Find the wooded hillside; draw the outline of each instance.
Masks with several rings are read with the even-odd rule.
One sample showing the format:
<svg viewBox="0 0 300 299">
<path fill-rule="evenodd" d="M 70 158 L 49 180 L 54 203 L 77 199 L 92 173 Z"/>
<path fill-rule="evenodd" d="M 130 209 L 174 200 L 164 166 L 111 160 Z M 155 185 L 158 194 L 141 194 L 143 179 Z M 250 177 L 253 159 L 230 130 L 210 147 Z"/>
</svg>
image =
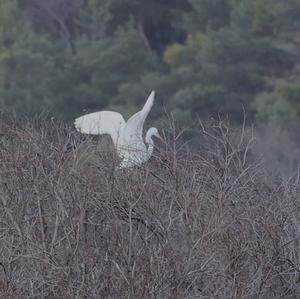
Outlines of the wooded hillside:
<svg viewBox="0 0 300 299">
<path fill-rule="evenodd" d="M 115 109 L 128 115 L 141 105 L 150 90 L 156 89 L 159 104 L 153 114 L 158 120 L 162 112 L 162 104 L 175 115 L 177 120 L 185 122 L 197 113 L 204 117 L 221 113 L 228 113 L 239 122 L 243 105 L 252 117 L 264 122 L 276 118 L 292 120 L 299 116 L 300 110 L 299 98 L 300 94 L 299 66 L 300 50 L 300 2 L 296 0 L 163 0 L 1 0 L 0 5 L 0 103 L 23 112 L 49 111 L 53 115 L 69 120 L 86 110 L 91 111 L 104 108 Z"/>
</svg>

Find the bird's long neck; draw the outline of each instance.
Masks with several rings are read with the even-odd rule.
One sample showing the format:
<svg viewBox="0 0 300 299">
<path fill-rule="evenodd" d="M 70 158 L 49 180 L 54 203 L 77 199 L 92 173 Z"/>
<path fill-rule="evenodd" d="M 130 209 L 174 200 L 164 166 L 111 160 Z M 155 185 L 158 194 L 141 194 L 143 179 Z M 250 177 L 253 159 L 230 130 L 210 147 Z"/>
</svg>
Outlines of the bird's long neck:
<svg viewBox="0 0 300 299">
<path fill-rule="evenodd" d="M 150 130 L 148 130 L 145 137 L 145 141 L 148 145 L 148 152 L 149 156 L 151 156 L 153 152 L 154 147 L 154 143 L 152 137 L 152 132 L 151 134 Z"/>
</svg>

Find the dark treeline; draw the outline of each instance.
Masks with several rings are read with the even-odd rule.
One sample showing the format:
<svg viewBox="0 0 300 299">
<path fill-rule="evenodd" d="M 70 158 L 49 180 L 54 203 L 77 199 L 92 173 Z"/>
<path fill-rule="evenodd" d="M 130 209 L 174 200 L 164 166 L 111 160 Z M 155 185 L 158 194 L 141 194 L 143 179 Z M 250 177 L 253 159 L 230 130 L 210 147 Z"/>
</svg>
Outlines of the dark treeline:
<svg viewBox="0 0 300 299">
<path fill-rule="evenodd" d="M 196 112 L 204 117 L 220 113 L 229 113 L 235 121 L 240 119 L 243 105 L 252 117 L 264 121 L 275 119 L 293 120 L 300 115 L 300 88 L 299 71 L 300 45 L 300 2 L 296 0 L 153 0 L 0 0 L 0 104 L 15 108 L 19 111 L 32 113 L 46 110 L 59 117 L 70 119 L 86 110 L 115 109 L 128 115 L 140 106 L 151 89 L 157 89 L 159 104 L 152 115 L 158 119 L 163 111 L 162 104 L 180 121 L 188 121 Z"/>
</svg>

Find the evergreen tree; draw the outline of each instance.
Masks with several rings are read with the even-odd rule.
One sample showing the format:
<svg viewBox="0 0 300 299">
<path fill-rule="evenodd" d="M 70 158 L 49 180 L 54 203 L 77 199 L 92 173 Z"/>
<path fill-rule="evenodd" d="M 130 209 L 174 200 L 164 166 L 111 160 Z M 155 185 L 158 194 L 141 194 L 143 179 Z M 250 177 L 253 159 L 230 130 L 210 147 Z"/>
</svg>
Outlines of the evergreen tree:
<svg viewBox="0 0 300 299">
<path fill-rule="evenodd" d="M 295 113 L 290 108 L 292 98 L 296 100 L 298 76 L 297 70 L 300 53 L 300 5 L 298 0 L 171 0 L 164 1 L 152 0 L 25 0 L 1 0 L 0 8 L 0 104 L 12 106 L 21 111 L 34 112 L 46 110 L 58 116 L 70 119 L 86 110 L 115 109 L 128 115 L 136 110 L 143 102 L 147 94 L 153 89 L 157 90 L 157 102 L 161 101 L 180 121 L 190 121 L 192 115 L 197 113 L 203 116 L 215 115 L 219 113 L 230 113 L 235 120 L 240 120 L 242 105 L 253 115 L 257 112 L 260 119 L 268 119 L 281 111 L 293 118 Z M 159 119 L 162 110 L 154 107 L 153 115 Z M 290 90 L 292 95 L 281 90 Z"/>
</svg>

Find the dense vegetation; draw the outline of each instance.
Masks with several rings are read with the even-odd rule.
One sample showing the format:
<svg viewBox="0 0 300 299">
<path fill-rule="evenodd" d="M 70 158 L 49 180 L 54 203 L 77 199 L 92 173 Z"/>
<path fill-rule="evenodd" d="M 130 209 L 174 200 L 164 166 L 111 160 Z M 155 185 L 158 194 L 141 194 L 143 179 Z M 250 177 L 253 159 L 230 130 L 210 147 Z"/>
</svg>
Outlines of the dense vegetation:
<svg viewBox="0 0 300 299">
<path fill-rule="evenodd" d="M 197 129 L 203 138 L 201 142 L 202 153 L 195 142 L 188 144 L 182 143 L 182 132 L 175 133 L 172 122 L 166 133 L 168 142 L 161 150 L 157 149 L 152 159 L 141 167 L 130 170 L 114 170 L 115 161 L 111 152 L 103 146 L 102 140 L 92 137 L 85 138 L 64 123 L 42 118 L 28 119 L 17 119 L 6 114 L 1 114 L 0 163 L 1 178 L 0 183 L 0 298 L 9 298 L 179 298 L 300 298 L 299 275 L 299 208 L 300 188 L 299 175 L 292 176 L 287 180 L 271 176 L 260 156 L 255 154 L 253 134 L 243 129 L 233 131 L 225 120 L 213 126 L 201 125 Z"/>
<path fill-rule="evenodd" d="M 106 108 L 116 109 L 128 115 L 144 100 L 147 93 L 154 88 L 158 93 L 157 100 L 176 115 L 177 120 L 187 121 L 196 113 L 204 116 L 228 113 L 239 122 L 242 104 L 253 118 L 257 116 L 262 122 L 278 118 L 294 121 L 300 114 L 299 96 L 300 92 L 299 74 L 300 40 L 300 1 L 294 0 L 152 0 L 0 0 L 0 104 L 6 106 L 11 106 L 22 112 L 50 111 L 53 115 L 69 119 L 81 113 L 83 109 L 92 110 Z M 152 116 L 159 118 L 161 109 L 157 109 Z"/>
</svg>

